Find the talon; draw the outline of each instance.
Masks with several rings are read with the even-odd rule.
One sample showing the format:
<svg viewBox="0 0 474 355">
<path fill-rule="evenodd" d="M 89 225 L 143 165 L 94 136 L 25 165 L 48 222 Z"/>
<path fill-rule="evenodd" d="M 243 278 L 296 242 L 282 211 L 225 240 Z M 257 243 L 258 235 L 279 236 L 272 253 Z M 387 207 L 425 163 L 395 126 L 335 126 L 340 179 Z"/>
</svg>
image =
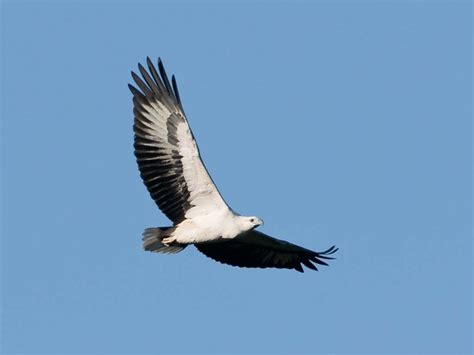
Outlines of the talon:
<svg viewBox="0 0 474 355">
<path fill-rule="evenodd" d="M 169 237 L 163 238 L 162 243 L 163 244 L 167 246 L 168 246 L 177 240 L 176 239 L 176 238 L 171 236 Z"/>
</svg>

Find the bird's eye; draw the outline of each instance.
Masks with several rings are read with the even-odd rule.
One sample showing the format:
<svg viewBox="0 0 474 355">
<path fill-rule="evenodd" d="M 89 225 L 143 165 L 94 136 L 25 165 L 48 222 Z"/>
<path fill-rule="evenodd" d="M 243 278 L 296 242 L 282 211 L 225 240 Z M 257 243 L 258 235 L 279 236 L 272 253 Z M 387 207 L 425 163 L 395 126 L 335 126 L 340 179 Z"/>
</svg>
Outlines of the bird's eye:
<svg viewBox="0 0 474 355">
<path fill-rule="evenodd" d="M 249 220 L 253 223 L 256 221 L 254 220 L 256 219 L 252 218 Z"/>
</svg>

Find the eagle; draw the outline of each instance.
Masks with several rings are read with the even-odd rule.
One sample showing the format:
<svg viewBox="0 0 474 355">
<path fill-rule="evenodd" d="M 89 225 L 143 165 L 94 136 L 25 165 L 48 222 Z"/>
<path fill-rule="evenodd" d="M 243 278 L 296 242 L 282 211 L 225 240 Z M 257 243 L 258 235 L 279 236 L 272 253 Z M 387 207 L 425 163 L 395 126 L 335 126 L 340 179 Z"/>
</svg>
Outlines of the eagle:
<svg viewBox="0 0 474 355">
<path fill-rule="evenodd" d="M 175 76 L 169 80 L 160 57 L 157 62 L 158 71 L 148 56 L 147 61 L 147 71 L 142 64 L 138 64 L 140 76 L 132 71 L 131 75 L 136 85 L 128 84 L 133 97 L 134 126 L 134 151 L 141 177 L 149 193 L 161 211 L 173 222 L 173 226 L 148 228 L 142 233 L 144 250 L 157 253 L 177 253 L 192 244 L 203 254 L 221 263 L 239 267 L 293 269 L 304 273 L 303 266 L 313 270 L 318 270 L 317 265 L 327 265 L 326 260 L 335 258 L 331 257 L 338 249 L 334 246 L 322 252 L 317 252 L 265 234 L 255 229 L 263 224 L 263 220 L 255 216 L 242 216 L 229 207 L 214 183 L 203 162 L 194 136 L 184 112 Z"/>
</svg>

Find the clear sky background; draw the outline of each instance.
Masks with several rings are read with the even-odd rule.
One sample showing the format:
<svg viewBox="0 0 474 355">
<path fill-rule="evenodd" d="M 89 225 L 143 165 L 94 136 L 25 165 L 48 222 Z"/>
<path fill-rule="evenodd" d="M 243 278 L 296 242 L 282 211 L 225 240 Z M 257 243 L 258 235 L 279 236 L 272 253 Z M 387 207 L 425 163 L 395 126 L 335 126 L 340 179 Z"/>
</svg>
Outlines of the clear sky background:
<svg viewBox="0 0 474 355">
<path fill-rule="evenodd" d="M 362 2 L 188 2 L 41 2 L 3 1 L 2 6 L 2 258 L 1 340 L 3 353 L 341 353 L 470 353 L 472 349 L 471 119 L 472 111 L 472 9 L 470 1 Z M 228 203 L 239 213 L 262 216 L 266 233 L 319 251 L 337 244 L 339 258 L 318 272 L 242 269 L 221 265 L 203 256 L 191 247 L 175 257 L 142 252 L 140 236 L 145 227 L 169 225 L 148 195 L 140 179 L 132 150 L 132 102 L 127 86 L 131 71 L 148 56 L 162 57 L 169 74 L 176 73 L 185 109 L 209 170 Z"/>
</svg>

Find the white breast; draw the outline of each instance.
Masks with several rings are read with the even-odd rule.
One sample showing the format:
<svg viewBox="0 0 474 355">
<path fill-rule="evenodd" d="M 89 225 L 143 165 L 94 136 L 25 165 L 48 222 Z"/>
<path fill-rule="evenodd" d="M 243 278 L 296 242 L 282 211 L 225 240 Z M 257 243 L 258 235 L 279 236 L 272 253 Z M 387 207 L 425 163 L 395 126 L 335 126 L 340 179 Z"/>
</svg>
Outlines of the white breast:
<svg viewBox="0 0 474 355">
<path fill-rule="evenodd" d="M 213 211 L 208 214 L 203 214 L 186 220 L 179 224 L 176 229 L 174 235 L 179 243 L 195 243 L 215 240 L 223 238 L 226 239 L 231 239 L 243 232 L 242 228 L 238 222 L 238 217 L 230 210 L 225 210 L 223 211 Z"/>
</svg>

